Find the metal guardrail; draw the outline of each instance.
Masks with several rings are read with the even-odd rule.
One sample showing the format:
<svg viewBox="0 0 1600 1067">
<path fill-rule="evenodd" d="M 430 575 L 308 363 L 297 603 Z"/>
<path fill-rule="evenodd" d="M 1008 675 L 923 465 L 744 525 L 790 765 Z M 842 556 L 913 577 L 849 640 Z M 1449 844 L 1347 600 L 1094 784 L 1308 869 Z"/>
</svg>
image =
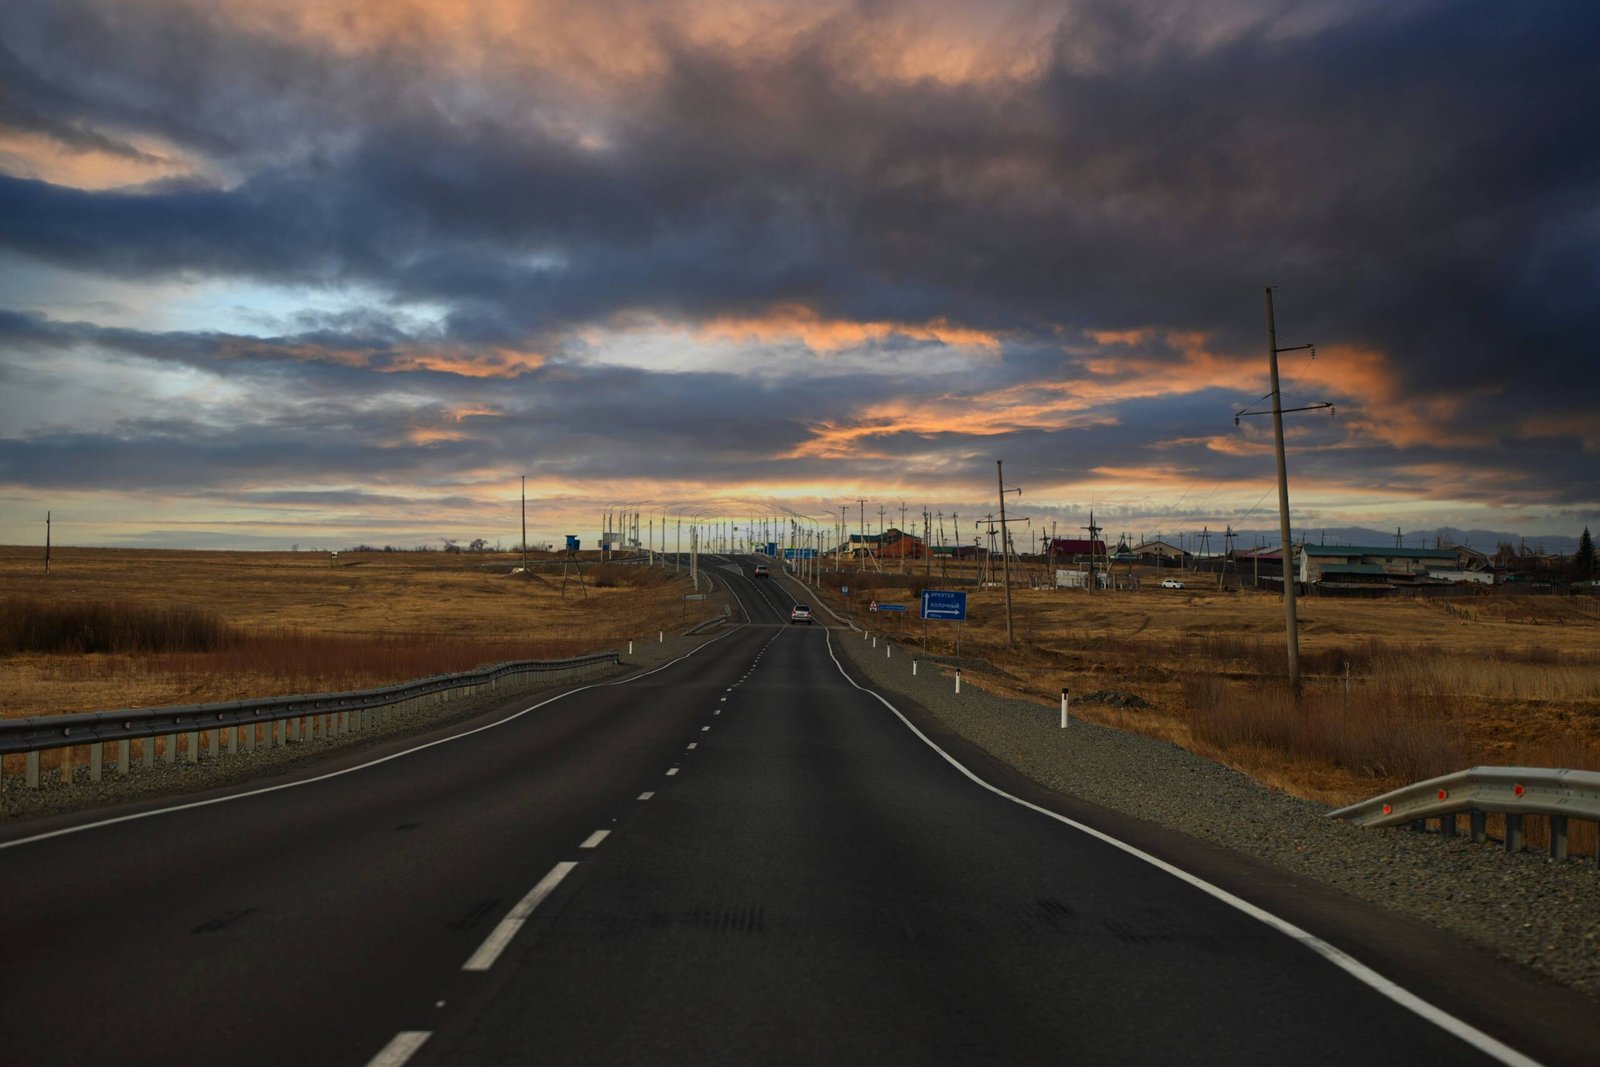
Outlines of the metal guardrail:
<svg viewBox="0 0 1600 1067">
<path fill-rule="evenodd" d="M 1455 835 L 1460 814 L 1469 814 L 1471 839 L 1480 843 L 1487 839 L 1486 814 L 1499 813 L 1506 819 L 1505 848 L 1513 852 L 1523 849 L 1523 816 L 1543 816 L 1549 819 L 1550 855 L 1555 859 L 1566 859 L 1568 820 L 1572 818 L 1600 823 L 1600 772 L 1540 768 L 1482 766 L 1410 785 L 1329 813 L 1329 817 L 1344 819 L 1360 826 L 1377 827 L 1410 824 L 1423 825 L 1437 819 L 1442 833 Z M 1600 848 L 1595 861 L 1600 866 Z"/>
<path fill-rule="evenodd" d="M 164 763 L 176 761 L 179 734 L 188 738 L 185 762 L 198 763 L 201 734 L 207 734 L 210 756 L 216 757 L 222 743 L 232 755 L 240 745 L 252 752 L 259 737 L 267 748 L 319 737 L 336 736 L 382 724 L 385 712 L 412 710 L 420 706 L 498 686 L 503 680 L 521 674 L 569 670 L 620 662 L 619 652 L 611 651 L 555 661 L 513 661 L 458 674 L 438 675 L 386 687 L 327 694 L 297 695 L 195 705 L 108 711 L 0 720 L 0 756 L 26 752 L 25 785 L 37 789 L 40 777 L 39 752 L 90 745 L 90 779 L 101 781 L 105 743 L 117 742 L 117 774 L 129 773 L 131 740 L 165 737 Z M 155 745 L 143 745 L 143 766 L 153 766 Z M 71 763 L 63 765 L 63 780 L 70 780 Z"/>
</svg>

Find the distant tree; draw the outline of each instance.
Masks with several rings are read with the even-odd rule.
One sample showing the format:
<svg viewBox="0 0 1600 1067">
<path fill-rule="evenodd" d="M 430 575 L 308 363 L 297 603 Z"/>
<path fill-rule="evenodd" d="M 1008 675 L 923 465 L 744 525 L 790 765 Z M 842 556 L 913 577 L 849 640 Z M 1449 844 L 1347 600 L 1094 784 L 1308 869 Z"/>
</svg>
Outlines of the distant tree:
<svg viewBox="0 0 1600 1067">
<path fill-rule="evenodd" d="M 1586 579 L 1595 576 L 1596 564 L 1595 548 L 1589 528 L 1585 526 L 1580 537 L 1573 561 L 1576 575 L 1579 579 Z"/>
<path fill-rule="evenodd" d="M 469 551 L 476 553 L 480 553 L 486 551 L 487 547 L 487 543 L 486 539 L 480 537 L 472 540 L 469 544 Z"/>
<path fill-rule="evenodd" d="M 1493 559 L 1497 565 L 1508 565 L 1516 561 L 1517 555 L 1517 548 L 1512 542 L 1500 541 Z"/>
</svg>

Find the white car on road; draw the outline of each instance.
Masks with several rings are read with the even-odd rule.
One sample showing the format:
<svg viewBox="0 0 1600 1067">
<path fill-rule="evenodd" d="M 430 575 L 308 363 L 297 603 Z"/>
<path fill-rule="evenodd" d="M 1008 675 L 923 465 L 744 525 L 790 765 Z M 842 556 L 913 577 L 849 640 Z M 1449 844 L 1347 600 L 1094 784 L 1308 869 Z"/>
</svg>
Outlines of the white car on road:
<svg viewBox="0 0 1600 1067">
<path fill-rule="evenodd" d="M 1169 578 L 1161 581 L 1161 587 L 1167 589 L 1184 589 L 1184 583 L 1176 579 Z"/>
<path fill-rule="evenodd" d="M 790 624 L 803 622 L 809 625 L 813 622 L 811 609 L 808 605 L 796 604 L 791 611 Z"/>
</svg>

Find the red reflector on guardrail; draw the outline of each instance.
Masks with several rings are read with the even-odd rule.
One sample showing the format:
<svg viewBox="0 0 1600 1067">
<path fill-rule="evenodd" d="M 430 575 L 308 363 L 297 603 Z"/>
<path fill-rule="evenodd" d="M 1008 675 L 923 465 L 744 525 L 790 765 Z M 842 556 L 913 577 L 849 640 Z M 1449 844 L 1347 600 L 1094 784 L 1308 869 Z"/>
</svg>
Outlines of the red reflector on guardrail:
<svg viewBox="0 0 1600 1067">
<path fill-rule="evenodd" d="M 1448 798 L 1448 792 L 1444 789 L 1440 789 L 1438 792 L 1438 799 L 1442 801 Z"/>
<path fill-rule="evenodd" d="M 1389 815 L 1392 811 L 1392 807 L 1388 804 L 1384 804 L 1382 810 L 1384 815 Z"/>
<path fill-rule="evenodd" d="M 1520 797 L 1524 794 L 1524 787 L 1520 782 L 1514 785 L 1514 795 Z"/>
</svg>

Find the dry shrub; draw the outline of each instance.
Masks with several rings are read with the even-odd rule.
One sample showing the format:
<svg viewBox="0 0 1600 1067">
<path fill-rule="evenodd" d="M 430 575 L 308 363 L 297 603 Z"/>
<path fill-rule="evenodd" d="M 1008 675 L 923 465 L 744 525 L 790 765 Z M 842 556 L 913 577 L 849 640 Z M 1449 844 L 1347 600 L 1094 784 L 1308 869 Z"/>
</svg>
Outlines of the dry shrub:
<svg viewBox="0 0 1600 1067">
<path fill-rule="evenodd" d="M 1241 686 L 1211 676 L 1184 682 L 1184 698 L 1194 713 L 1190 725 L 1196 737 L 1224 751 L 1233 748 L 1266 748 L 1296 760 L 1327 763 L 1363 778 L 1418 780 L 1461 769 L 1470 761 L 1470 749 L 1459 728 L 1452 724 L 1436 691 L 1402 689 L 1391 685 L 1366 685 L 1308 690 L 1297 707 L 1286 684 L 1274 681 Z"/>
<path fill-rule="evenodd" d="M 54 602 L 32 597 L 13 597 L 0 601 L 0 654 L 35 653 L 83 654 L 188 651 L 203 651 L 228 647 L 241 639 L 241 633 L 213 612 L 189 606 L 149 605 L 126 601 L 80 602 Z"/>
</svg>

